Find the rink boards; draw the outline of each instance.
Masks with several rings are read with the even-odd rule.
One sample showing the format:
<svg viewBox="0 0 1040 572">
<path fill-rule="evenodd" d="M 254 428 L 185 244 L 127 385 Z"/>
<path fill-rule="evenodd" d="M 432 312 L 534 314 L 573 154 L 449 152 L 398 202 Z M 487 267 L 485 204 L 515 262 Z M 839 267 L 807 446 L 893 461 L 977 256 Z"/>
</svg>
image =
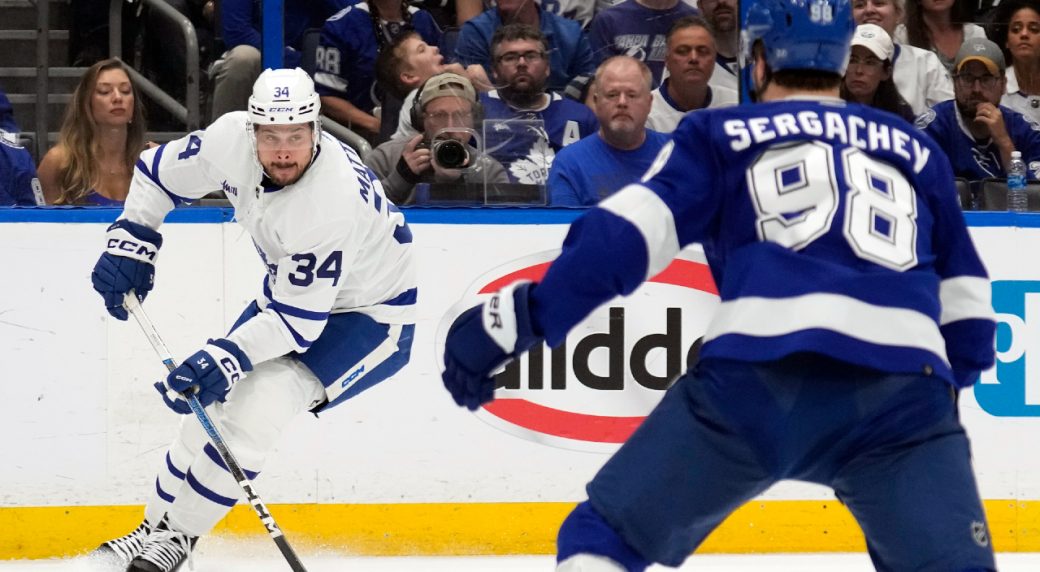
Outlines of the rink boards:
<svg viewBox="0 0 1040 572">
<path fill-rule="evenodd" d="M 418 321 L 412 361 L 400 375 L 318 418 L 303 415 L 283 438 L 255 485 L 294 543 L 357 554 L 494 554 L 552 553 L 556 527 L 574 503 L 584 498 L 583 485 L 658 400 L 669 376 L 696 357 L 697 342 L 717 300 L 702 254 L 692 248 L 628 299 L 612 301 L 579 327 L 562 350 L 539 349 L 503 373 L 497 402 L 474 415 L 455 406 L 441 386 L 438 371 L 440 339 L 460 297 L 484 293 L 517 278 L 537 279 L 559 248 L 574 210 L 408 210 L 419 271 Z M 0 558 L 35 558 L 74 554 L 135 525 L 177 420 L 150 386 L 165 370 L 135 325 L 109 320 L 88 278 L 115 210 L 4 210 L 0 211 L 0 267 L 6 268 L 0 314 L 3 397 L 0 401 L 0 531 Z M 994 306 L 999 315 L 998 366 L 961 397 L 961 412 L 973 442 L 976 469 L 998 551 L 1040 551 L 1040 458 L 1035 451 L 1040 428 L 1040 244 L 1040 216 L 968 212 L 972 234 L 993 279 Z M 257 291 L 263 270 L 248 235 L 221 209 L 176 210 L 162 229 L 165 241 L 158 261 L 156 287 L 144 305 L 176 356 L 183 357 L 224 332 Z M 790 552 L 863 550 L 863 540 L 853 520 L 827 489 L 799 483 L 783 483 L 734 514 L 701 549 L 716 552 Z M 240 504 L 218 528 L 228 534 L 264 534 L 251 510 Z"/>
</svg>

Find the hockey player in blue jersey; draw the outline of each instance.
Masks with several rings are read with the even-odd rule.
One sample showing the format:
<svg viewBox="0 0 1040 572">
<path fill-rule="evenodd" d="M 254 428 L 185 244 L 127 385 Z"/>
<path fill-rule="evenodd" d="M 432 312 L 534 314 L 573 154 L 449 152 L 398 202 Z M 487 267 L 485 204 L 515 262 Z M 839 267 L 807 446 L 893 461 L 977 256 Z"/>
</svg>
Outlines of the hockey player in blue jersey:
<svg viewBox="0 0 1040 572">
<path fill-rule="evenodd" d="M 140 527 L 127 535 L 105 543 L 97 552 L 131 571 L 169 572 L 181 566 L 199 536 L 204 535 L 234 506 L 241 492 L 181 394 L 193 389 L 249 477 L 255 477 L 280 434 L 298 413 L 323 411 L 353 397 L 397 372 L 408 361 L 412 342 L 416 288 L 411 249 L 411 234 L 401 212 L 385 197 L 379 182 L 354 151 L 320 131 L 319 99 L 310 76 L 299 69 L 265 70 L 256 81 L 247 111 L 227 113 L 207 128 L 143 153 L 137 164 L 124 211 L 105 236 L 108 246 L 95 267 L 92 280 L 114 318 L 127 319 L 122 297 L 132 290 L 142 299 L 152 288 L 155 258 L 163 242 L 158 230 L 167 213 L 178 203 L 197 198 L 222 187 L 235 210 L 235 220 L 250 234 L 266 268 L 261 293 L 225 336 L 211 341 L 155 385 L 167 406 L 186 417 L 161 466 Z"/>
<path fill-rule="evenodd" d="M 743 58 L 759 104 L 688 114 L 642 180 L 609 197 L 572 224 L 561 253 L 538 284 L 514 283 L 458 316 L 446 337 L 443 382 L 457 403 L 474 410 L 494 397 L 493 371 L 541 341 L 556 347 L 582 318 L 617 295 L 626 295 L 667 266 L 685 244 L 702 243 L 722 300 L 706 332 L 698 363 L 675 382 L 649 417 L 588 484 L 588 497 L 564 520 L 558 535 L 558 571 L 641 572 L 654 562 L 678 567 L 729 514 L 780 480 L 792 479 L 830 486 L 863 528 L 871 558 L 878 570 L 995 570 L 992 550 L 955 397 L 993 363 L 995 326 L 987 275 L 966 229 L 948 160 L 934 143 L 897 116 L 837 99 L 853 31 L 850 0 L 756 0 L 748 7 Z"/>
</svg>

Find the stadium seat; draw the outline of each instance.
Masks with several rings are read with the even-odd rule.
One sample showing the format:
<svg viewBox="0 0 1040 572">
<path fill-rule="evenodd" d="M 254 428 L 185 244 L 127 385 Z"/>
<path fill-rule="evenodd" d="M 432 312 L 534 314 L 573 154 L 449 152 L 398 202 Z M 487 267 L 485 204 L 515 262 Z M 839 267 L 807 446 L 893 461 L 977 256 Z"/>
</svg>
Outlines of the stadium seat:
<svg viewBox="0 0 1040 572">
<path fill-rule="evenodd" d="M 1006 179 L 1000 178 L 988 178 L 978 182 L 978 194 L 980 202 L 979 210 L 988 211 L 1007 211 L 1007 186 Z M 1040 181 L 1030 180 L 1027 186 L 1027 207 L 1030 212 L 1040 212 Z"/>
<path fill-rule="evenodd" d="M 969 181 L 963 178 L 958 177 L 954 179 L 961 205 L 963 210 L 977 210 L 977 206 L 975 202 L 975 198 Z"/>
</svg>

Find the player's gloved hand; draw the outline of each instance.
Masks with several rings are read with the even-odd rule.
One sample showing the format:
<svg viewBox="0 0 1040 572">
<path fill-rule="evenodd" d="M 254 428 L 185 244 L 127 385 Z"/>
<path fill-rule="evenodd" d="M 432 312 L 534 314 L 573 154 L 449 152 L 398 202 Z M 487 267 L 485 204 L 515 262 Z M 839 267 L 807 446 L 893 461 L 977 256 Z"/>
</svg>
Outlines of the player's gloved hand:
<svg viewBox="0 0 1040 572">
<path fill-rule="evenodd" d="M 495 382 L 491 374 L 507 362 L 523 353 L 542 339 L 535 326 L 529 310 L 529 291 L 535 286 L 529 282 L 518 282 L 502 289 L 485 302 L 467 310 L 454 321 L 447 334 L 444 359 L 445 367 L 442 377 L 445 386 L 457 404 L 474 411 L 494 398 Z"/>
<path fill-rule="evenodd" d="M 165 381 L 156 382 L 154 386 L 168 407 L 181 414 L 188 414 L 192 412 L 183 394 L 193 390 L 204 408 L 215 401 L 224 401 L 234 384 L 244 378 L 247 372 L 253 369 L 252 363 L 233 341 L 222 339 L 211 339 L 205 347 L 191 356 L 169 374 Z"/>
<path fill-rule="evenodd" d="M 117 221 L 108 228 L 106 235 L 106 250 L 102 254 L 95 266 L 91 276 L 93 287 L 104 299 L 107 310 L 114 317 L 120 320 L 127 320 L 128 314 L 123 305 L 125 294 L 133 289 L 139 300 L 143 301 L 152 288 L 154 280 L 154 262 L 162 242 L 162 236 L 157 231 L 142 225 L 123 219 Z"/>
</svg>

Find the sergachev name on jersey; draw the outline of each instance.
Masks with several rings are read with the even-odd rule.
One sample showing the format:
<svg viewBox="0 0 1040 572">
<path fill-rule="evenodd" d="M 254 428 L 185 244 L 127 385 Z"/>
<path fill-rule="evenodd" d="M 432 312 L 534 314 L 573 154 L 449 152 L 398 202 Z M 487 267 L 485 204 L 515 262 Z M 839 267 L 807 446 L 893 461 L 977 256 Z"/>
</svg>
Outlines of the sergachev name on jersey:
<svg viewBox="0 0 1040 572">
<path fill-rule="evenodd" d="M 976 400 L 985 411 L 995 416 L 1012 417 L 1027 417 L 1040 416 L 1040 281 L 1021 281 L 1000 280 L 992 282 L 992 302 L 998 324 L 996 339 L 996 365 L 982 374 L 974 389 Z"/>
<path fill-rule="evenodd" d="M 730 119 L 723 123 L 723 131 L 731 137 L 730 146 L 733 151 L 744 151 L 753 143 L 758 144 L 791 135 L 806 135 L 844 143 L 860 149 L 872 151 L 890 151 L 912 163 L 914 172 L 919 174 L 927 164 L 931 151 L 920 142 L 918 138 L 896 127 L 867 120 L 861 117 L 833 112 L 819 112 L 812 110 L 805 110 L 795 113 L 780 113 L 773 116 L 744 119 Z"/>
</svg>

